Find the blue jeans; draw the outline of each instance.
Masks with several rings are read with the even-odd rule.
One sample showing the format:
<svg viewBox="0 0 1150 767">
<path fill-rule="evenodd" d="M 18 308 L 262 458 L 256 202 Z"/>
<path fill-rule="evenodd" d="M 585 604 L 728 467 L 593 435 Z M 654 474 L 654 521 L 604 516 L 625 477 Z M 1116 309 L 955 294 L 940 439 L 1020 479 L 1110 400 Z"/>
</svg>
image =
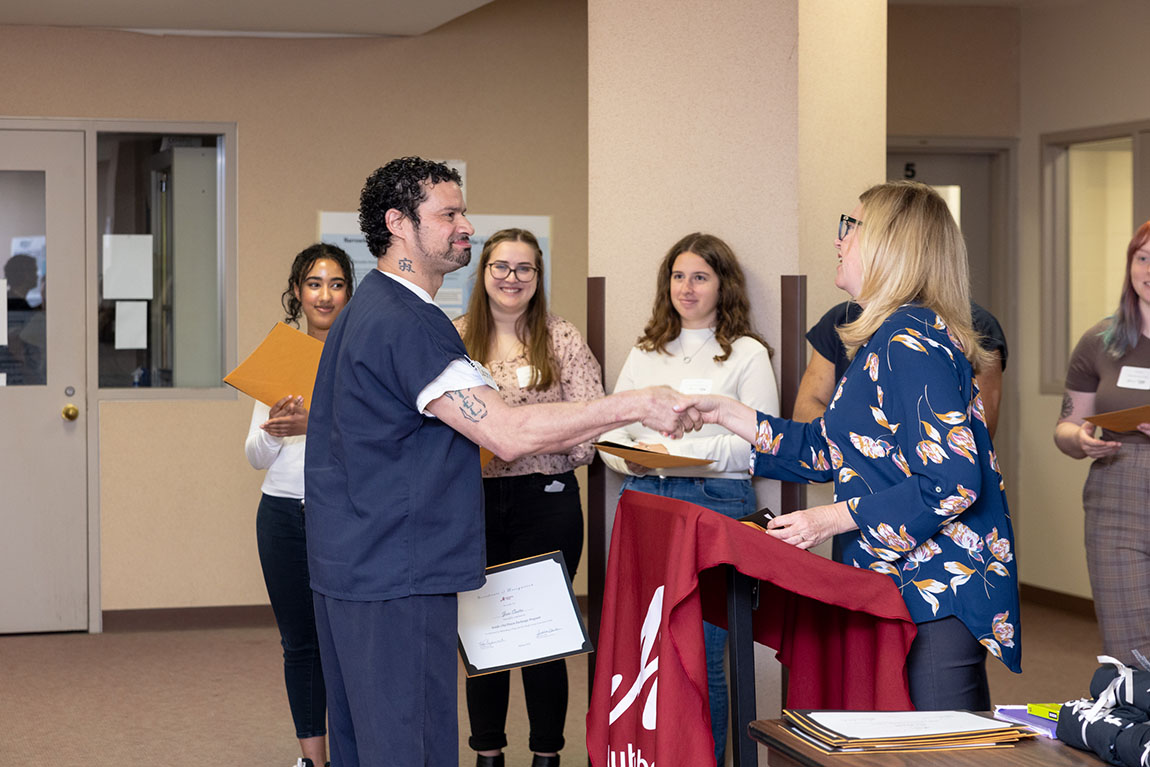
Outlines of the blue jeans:
<svg viewBox="0 0 1150 767">
<path fill-rule="evenodd" d="M 625 479 L 622 488 L 689 502 L 732 518 L 744 516 L 757 510 L 757 502 L 751 480 L 689 477 L 630 476 Z M 714 737 L 716 765 L 723 764 L 729 716 L 727 685 L 724 669 L 724 656 L 727 640 L 727 631 L 704 621 L 704 636 L 712 733 Z"/>
<path fill-rule="evenodd" d="M 283 649 L 285 683 L 297 738 L 302 739 L 326 735 L 326 690 L 322 672 L 308 568 L 302 500 L 271 496 L 263 494 L 258 508 L 256 522 L 258 550 L 266 586 L 279 630 Z"/>
</svg>

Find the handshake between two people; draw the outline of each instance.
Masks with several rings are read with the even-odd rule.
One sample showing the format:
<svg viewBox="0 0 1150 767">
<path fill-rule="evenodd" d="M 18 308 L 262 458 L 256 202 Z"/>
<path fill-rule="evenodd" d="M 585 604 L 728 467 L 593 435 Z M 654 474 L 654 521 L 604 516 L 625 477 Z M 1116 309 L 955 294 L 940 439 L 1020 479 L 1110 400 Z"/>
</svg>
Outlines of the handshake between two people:
<svg viewBox="0 0 1150 767">
<path fill-rule="evenodd" d="M 635 390 L 635 394 L 644 395 L 648 398 L 645 404 L 643 416 L 639 419 L 644 426 L 667 437 L 677 439 L 690 432 L 698 430 L 705 424 L 718 423 L 721 401 L 729 399 L 725 397 L 709 395 L 684 395 L 667 386 L 654 386 L 639 390 Z M 753 420 L 755 411 L 750 411 Z"/>
<path fill-rule="evenodd" d="M 754 445 L 758 424 L 758 416 L 754 409 L 734 399 L 719 395 L 683 395 L 667 387 L 652 387 L 652 404 L 651 420 L 642 420 L 645 426 L 666 436 L 677 438 L 706 424 L 718 424 Z M 839 501 L 828 505 L 811 507 L 775 517 L 767 523 L 766 534 L 802 549 L 809 549 L 828 540 L 836 534 L 858 529 L 846 502 Z M 661 446 L 643 444 L 644 448 L 663 450 Z"/>
</svg>

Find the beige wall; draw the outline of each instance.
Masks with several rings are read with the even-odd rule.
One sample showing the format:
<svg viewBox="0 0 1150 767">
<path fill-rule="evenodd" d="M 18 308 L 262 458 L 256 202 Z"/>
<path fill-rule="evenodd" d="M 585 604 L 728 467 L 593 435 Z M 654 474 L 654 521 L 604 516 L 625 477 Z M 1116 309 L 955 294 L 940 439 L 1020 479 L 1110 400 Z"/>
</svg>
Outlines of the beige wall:
<svg viewBox="0 0 1150 767">
<path fill-rule="evenodd" d="M 1040 271 L 1039 213 L 1039 136 L 1044 133 L 1150 119 L 1146 96 L 1150 91 L 1150 72 L 1144 61 L 1145 32 L 1150 28 L 1150 5 L 1132 0 L 1094 0 L 1081 5 L 1022 10 L 1021 81 L 1022 89 L 1019 208 L 1019 273 L 1034 278 L 1022 280 L 1019 298 L 1020 339 L 1013 367 L 1019 388 L 1022 431 L 1019 480 L 1022 511 L 1028 521 L 1019 572 L 1025 583 L 1084 597 L 1090 596 L 1084 556 L 1081 493 L 1088 462 L 1070 460 L 1055 449 L 1051 436 L 1060 409 L 1060 396 L 1039 394 L 1039 352 L 1041 295 L 1037 278 Z M 1124 250 L 1104 255 L 1109 259 L 1123 259 Z"/>
<path fill-rule="evenodd" d="M 590 92 L 590 273 L 607 277 L 607 324 L 612 330 L 607 349 L 607 380 L 613 382 L 627 353 L 650 313 L 655 285 L 655 269 L 668 248 L 683 235 L 696 230 L 712 232 L 731 244 L 747 271 L 756 324 L 769 339 L 777 339 L 778 275 L 797 267 L 798 89 L 795 49 L 799 21 L 794 2 L 738 2 L 719 8 L 683 0 L 589 1 Z"/>
<path fill-rule="evenodd" d="M 1001 137 L 1018 135 L 1020 119 L 1019 58 L 1020 21 L 1018 8 L 997 7 L 890 5 L 888 17 L 888 134 L 899 136 Z"/>
<path fill-rule="evenodd" d="M 473 213 L 553 214 L 553 249 L 556 310 L 582 326 L 584 319 L 587 233 L 586 7 L 577 0 L 499 0 L 419 38 L 296 40 L 148 36 L 114 31 L 0 27 L 0 65 L 5 73 L 0 106 L 5 115 L 235 122 L 238 126 L 238 351 L 246 355 L 278 317 L 279 296 L 293 255 L 316 238 L 318 210 L 354 210 L 365 175 L 392 157 L 409 154 L 468 161 L 468 204 Z M 254 544 L 254 515 L 262 476 L 247 465 L 242 449 L 252 402 L 240 396 L 234 401 L 105 402 L 100 408 L 99 463 L 103 610 L 266 602 Z"/>
<path fill-rule="evenodd" d="M 887 131 L 887 18 L 885 1 L 847 2 L 840 0 L 802 0 L 800 5 L 799 89 L 799 263 L 795 273 L 807 274 L 807 326 L 813 325 L 828 308 L 847 299 L 847 295 L 833 285 L 838 259 L 834 243 L 839 215 L 852 211 L 864 189 L 885 180 L 885 151 Z M 809 506 L 833 502 L 833 485 L 809 485 L 806 496 Z M 829 557 L 829 541 L 818 550 Z"/>
<path fill-rule="evenodd" d="M 839 216 L 853 209 L 862 190 L 884 180 L 888 110 L 886 102 L 887 72 L 886 3 L 882 0 L 847 2 L 840 0 L 805 0 L 800 3 L 799 94 L 799 271 L 808 275 L 808 325 L 812 324 L 828 309 L 848 297 L 833 284 L 838 258 L 834 244 Z"/>
<path fill-rule="evenodd" d="M 873 0 L 746 0 L 724 4 L 721 11 L 689 0 L 589 0 L 589 161 L 590 271 L 607 279 L 607 378 L 612 383 L 649 313 L 654 293 L 656 267 L 668 247 L 688 231 L 707 230 L 730 242 L 746 272 L 756 325 L 776 347 L 779 341 L 779 276 L 809 272 L 813 305 L 827 308 L 833 295 L 834 231 L 839 213 L 850 209 L 864 187 L 881 179 L 885 155 L 885 1 Z M 768 657 L 757 659 L 760 717 L 777 712 L 779 667 Z M 852 102 L 845 120 L 842 83 L 852 78 Z M 777 505 L 777 495 L 768 491 L 766 499 Z"/>
</svg>

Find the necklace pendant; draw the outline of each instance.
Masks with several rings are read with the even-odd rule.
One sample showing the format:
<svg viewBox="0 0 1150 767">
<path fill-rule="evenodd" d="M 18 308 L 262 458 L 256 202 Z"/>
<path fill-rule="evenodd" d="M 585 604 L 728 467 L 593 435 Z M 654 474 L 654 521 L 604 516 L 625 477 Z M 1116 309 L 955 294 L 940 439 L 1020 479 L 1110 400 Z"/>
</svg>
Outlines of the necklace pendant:
<svg viewBox="0 0 1150 767">
<path fill-rule="evenodd" d="M 691 363 L 692 357 L 690 356 L 684 356 L 684 362 L 688 364 Z"/>
</svg>

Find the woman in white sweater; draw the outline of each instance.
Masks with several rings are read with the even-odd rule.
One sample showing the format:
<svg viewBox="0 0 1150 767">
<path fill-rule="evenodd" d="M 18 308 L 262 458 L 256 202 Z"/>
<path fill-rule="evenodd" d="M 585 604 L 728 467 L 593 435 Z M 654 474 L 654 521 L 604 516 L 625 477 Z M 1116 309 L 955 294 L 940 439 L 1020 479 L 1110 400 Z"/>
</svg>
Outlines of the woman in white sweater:
<svg viewBox="0 0 1150 767">
<path fill-rule="evenodd" d="M 256 401 L 244 450 L 252 467 L 266 471 L 256 522 L 258 548 L 265 581 L 281 637 L 288 700 L 302 754 L 296 767 L 315 767 L 326 762 L 326 693 L 315 626 L 304 533 L 304 457 L 307 414 L 302 395 L 289 393 L 271 407 Z M 305 317 L 308 335 L 322 341 L 353 293 L 354 273 L 349 257 L 341 248 L 321 243 L 312 245 L 296 256 L 281 301 L 286 312 L 285 320 L 298 327 L 301 313 Z"/>
<path fill-rule="evenodd" d="M 620 372 L 614 392 L 664 384 L 686 394 L 724 394 L 768 413 L 777 414 L 779 405 L 769 346 L 753 331 L 742 269 L 729 246 L 714 235 L 695 233 L 683 238 L 670 249 L 659 268 L 657 290 L 651 317 Z M 735 519 L 756 510 L 755 494 L 750 477 L 751 445 L 746 441 L 713 424 L 673 441 L 636 423 L 601 435 L 603 440 L 714 461 L 707 466 L 652 470 L 601 452 L 607 466 L 626 476 L 622 487 L 691 502 Z M 723 763 L 727 726 L 727 689 L 723 666 L 726 631 L 710 624 L 704 624 L 712 727 L 717 765 Z"/>
</svg>

